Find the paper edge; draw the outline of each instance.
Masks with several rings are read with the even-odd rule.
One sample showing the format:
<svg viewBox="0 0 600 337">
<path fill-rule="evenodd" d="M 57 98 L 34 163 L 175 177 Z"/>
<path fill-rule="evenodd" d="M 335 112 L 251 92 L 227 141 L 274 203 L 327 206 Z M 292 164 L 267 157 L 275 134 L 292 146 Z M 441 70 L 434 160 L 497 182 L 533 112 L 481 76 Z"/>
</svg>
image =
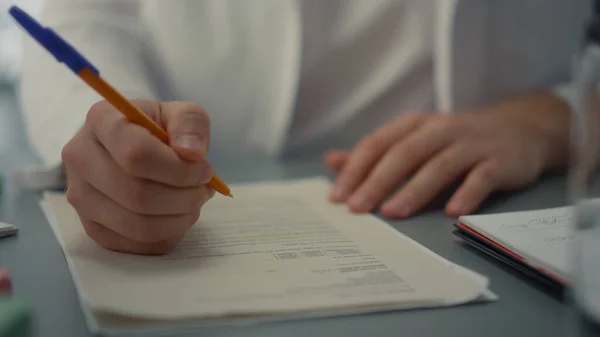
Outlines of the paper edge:
<svg viewBox="0 0 600 337">
<path fill-rule="evenodd" d="M 56 232 L 56 219 L 47 199 L 46 199 L 47 195 L 62 194 L 55 192 L 44 192 L 44 198 L 38 203 L 46 217 L 55 238 L 59 244 L 63 257 L 66 261 L 70 276 L 72 278 L 80 309 L 82 310 L 86 324 L 92 333 L 96 333 L 102 331 L 99 326 L 96 318 L 91 306 L 86 304 L 85 298 L 80 291 L 81 287 L 79 278 L 73 271 L 73 267 L 72 262 L 67 253 L 65 252 L 62 240 Z"/>
<path fill-rule="evenodd" d="M 154 336 L 167 336 L 174 335 L 181 336 L 187 334 L 197 334 L 199 329 L 208 327 L 245 326 L 272 323 L 279 323 L 328 318 L 357 316 L 399 312 L 406 311 L 436 310 L 448 309 L 465 305 L 479 305 L 493 302 L 497 296 L 489 290 L 472 301 L 448 304 L 436 303 L 431 303 L 424 306 L 414 307 L 411 303 L 396 305 L 329 310 L 314 312 L 293 313 L 289 314 L 266 316 L 256 316 L 244 318 L 231 318 L 225 317 L 202 321 L 203 320 L 183 322 L 164 322 L 150 323 L 154 325 L 135 328 L 121 328 L 102 327 L 97 331 L 101 331 L 108 335 L 126 335 L 131 336 L 135 335 L 146 336 L 151 334 Z"/>
</svg>

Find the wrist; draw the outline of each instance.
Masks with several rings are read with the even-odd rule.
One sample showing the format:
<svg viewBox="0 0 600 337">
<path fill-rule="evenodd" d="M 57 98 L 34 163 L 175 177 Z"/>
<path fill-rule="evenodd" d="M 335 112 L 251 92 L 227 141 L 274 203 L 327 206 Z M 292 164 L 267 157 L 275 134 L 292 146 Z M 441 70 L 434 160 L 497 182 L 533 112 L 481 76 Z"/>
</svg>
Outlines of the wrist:
<svg viewBox="0 0 600 337">
<path fill-rule="evenodd" d="M 529 139 L 536 144 L 522 144 L 536 147 L 536 151 L 532 155 L 538 156 L 537 161 L 540 166 L 540 170 L 544 172 L 553 171 L 563 171 L 568 167 L 569 159 L 571 116 L 570 106 L 566 101 L 549 91 L 538 91 L 518 96 L 483 109 L 483 112 L 490 115 L 491 121 L 499 125 L 508 123 L 507 128 L 519 128 L 530 135 Z"/>
<path fill-rule="evenodd" d="M 571 117 L 570 105 L 563 99 L 549 92 L 539 93 L 539 96 L 532 99 L 532 103 L 527 112 L 531 117 L 528 120 L 533 131 L 537 133 L 540 144 L 540 148 L 544 172 L 563 172 L 568 169 L 570 155 Z"/>
</svg>

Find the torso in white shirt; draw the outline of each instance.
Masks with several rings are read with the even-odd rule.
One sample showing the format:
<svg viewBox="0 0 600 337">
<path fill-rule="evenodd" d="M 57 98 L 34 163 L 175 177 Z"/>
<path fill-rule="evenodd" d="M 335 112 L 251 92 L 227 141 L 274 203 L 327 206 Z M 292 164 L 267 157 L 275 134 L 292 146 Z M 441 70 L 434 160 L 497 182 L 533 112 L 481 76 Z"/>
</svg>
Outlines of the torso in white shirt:
<svg viewBox="0 0 600 337">
<path fill-rule="evenodd" d="M 297 88 L 293 95 L 294 103 L 291 108 L 291 120 L 281 147 L 282 153 L 317 143 L 324 137 L 343 139 L 343 143 L 352 143 L 382 124 L 409 110 L 431 109 L 433 97 L 432 60 L 435 0 L 290 0 L 299 11 L 301 43 Z M 259 23 L 247 23 L 262 17 L 274 21 L 272 15 L 282 15 L 280 9 L 272 10 L 278 6 L 265 0 L 261 11 L 250 2 L 235 8 L 225 2 L 216 2 L 210 9 L 215 11 L 231 20 L 243 14 L 247 32 L 229 31 L 230 27 L 220 22 L 210 23 L 217 37 L 210 39 L 206 33 L 195 42 L 187 20 L 211 20 L 213 13 L 188 13 L 203 7 L 194 1 L 186 1 L 188 8 L 170 9 L 158 2 L 160 9 L 153 12 L 151 18 L 155 20 L 159 11 L 170 11 L 166 18 L 178 17 L 181 21 L 173 24 L 148 22 L 159 41 L 159 49 L 167 61 L 176 90 L 175 99 L 193 100 L 205 107 L 211 118 L 211 151 L 235 156 L 239 153 L 261 151 L 257 124 L 262 124 L 261 107 L 254 98 L 265 94 L 260 91 L 261 83 L 273 84 L 264 76 L 280 76 L 271 69 L 249 69 L 257 57 L 270 57 L 268 50 L 261 54 L 261 42 L 271 47 L 260 29 L 272 29 Z M 243 55 L 230 44 L 252 43 L 252 49 Z M 225 68 L 221 63 L 224 57 L 230 64 Z M 254 40 L 250 43 L 242 37 L 246 35 Z M 179 33 L 186 39 L 178 41 Z"/>
<path fill-rule="evenodd" d="M 335 138 L 353 142 L 406 111 L 432 109 L 433 99 L 433 74 L 432 63 L 434 8 L 434 0 L 304 0 L 301 1 L 303 42 L 300 83 L 292 123 L 284 150 L 291 150 L 318 141 L 324 137 L 331 139 L 332 133 Z"/>
<path fill-rule="evenodd" d="M 567 78 L 569 65 L 580 44 L 572 36 L 580 36 L 581 25 L 589 15 L 588 1 L 530 0 L 526 7 L 499 1 L 395 0 L 197 0 L 81 1 L 47 0 L 41 21 L 55 29 L 95 64 L 107 80 L 128 97 L 198 101 L 211 116 L 211 154 L 233 156 L 258 150 L 271 155 L 317 145 L 317 150 L 326 148 L 322 138 L 338 138 L 339 143 L 352 144 L 378 126 L 410 110 L 437 109 L 450 112 L 490 103 L 524 91 L 552 87 Z M 26 129 L 33 148 L 47 166 L 59 163 L 61 150 L 83 124 L 89 107 L 101 98 L 32 40 L 25 39 L 24 67 L 20 85 L 20 96 Z M 169 90 L 158 95 L 154 83 Z M 435 93 L 433 82 L 433 58 L 435 62 Z M 147 56 L 156 61 L 145 67 Z"/>
</svg>

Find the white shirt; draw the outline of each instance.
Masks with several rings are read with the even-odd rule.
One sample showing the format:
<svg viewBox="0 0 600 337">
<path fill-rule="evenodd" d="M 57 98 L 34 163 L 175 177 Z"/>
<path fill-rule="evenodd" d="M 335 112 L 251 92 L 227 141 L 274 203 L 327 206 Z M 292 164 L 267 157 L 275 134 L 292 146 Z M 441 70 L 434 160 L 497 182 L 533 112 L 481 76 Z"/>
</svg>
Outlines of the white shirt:
<svg viewBox="0 0 600 337">
<path fill-rule="evenodd" d="M 131 2 L 84 0 L 73 2 L 62 0 L 48 0 L 47 9 L 40 21 L 54 28 L 87 57 L 108 81 L 130 98 L 152 98 L 193 101 L 205 107 L 211 119 L 211 152 L 234 157 L 240 154 L 257 151 L 275 155 L 313 143 L 326 134 L 345 139 L 358 140 L 378 126 L 409 110 L 430 109 L 433 98 L 432 60 L 434 0 L 254 0 L 246 2 L 221 0 L 200 0 L 140 1 L 139 16 Z M 33 144 L 47 165 L 59 161 L 60 149 L 79 128 L 90 105 L 101 99 L 76 77 L 36 46 L 30 48 L 24 68 L 37 70 L 38 76 L 53 78 L 53 84 L 28 82 L 27 91 L 46 104 L 26 100 L 24 105 L 30 133 L 40 141 Z M 299 18 L 298 71 L 288 87 L 274 83 L 292 66 L 275 64 L 269 69 L 254 68 L 255 58 L 268 58 L 269 48 L 276 52 L 292 48 L 285 45 L 270 45 L 270 38 L 284 44 L 293 40 L 295 36 L 278 37 L 269 31 L 280 29 L 279 20 L 290 20 L 295 16 Z M 273 128 L 262 110 L 288 110 L 289 121 L 283 122 L 281 144 L 274 146 L 265 137 Z M 290 105 L 268 106 L 269 96 L 290 97 Z M 61 132 L 38 136 L 42 123 L 46 123 L 45 130 L 60 128 Z M 60 111 L 40 111 L 39 107 L 57 101 L 52 107 Z M 129 27 L 132 15 L 138 17 L 138 27 Z M 283 63 L 294 56 L 284 56 Z M 169 92 L 165 97 L 156 92 Z"/>
<path fill-rule="evenodd" d="M 444 113 L 479 107 L 531 90 L 555 88 L 565 81 L 589 12 L 589 0 L 527 0 L 525 4 L 490 0 L 129 0 L 46 0 L 40 23 L 52 27 L 86 56 L 100 70 L 101 75 L 128 97 L 194 101 L 203 106 L 211 116 L 212 153 L 232 156 L 257 150 L 273 156 L 319 142 L 327 134 L 354 141 L 369 133 L 376 127 L 410 110 L 433 109 Z M 32 146 L 47 166 L 59 163 L 61 150 L 83 124 L 89 106 L 101 98 L 72 73 L 29 38 L 25 38 L 24 69 L 20 89 L 24 120 Z"/>
<path fill-rule="evenodd" d="M 371 132 L 378 126 L 390 121 L 406 111 L 432 109 L 433 93 L 433 44 L 434 8 L 432 0 L 328 0 L 305 0 L 300 2 L 302 11 L 303 33 L 301 77 L 296 102 L 294 118 L 284 150 L 289 150 L 317 140 L 325 134 L 334 133 L 336 137 L 354 141 Z"/>
</svg>

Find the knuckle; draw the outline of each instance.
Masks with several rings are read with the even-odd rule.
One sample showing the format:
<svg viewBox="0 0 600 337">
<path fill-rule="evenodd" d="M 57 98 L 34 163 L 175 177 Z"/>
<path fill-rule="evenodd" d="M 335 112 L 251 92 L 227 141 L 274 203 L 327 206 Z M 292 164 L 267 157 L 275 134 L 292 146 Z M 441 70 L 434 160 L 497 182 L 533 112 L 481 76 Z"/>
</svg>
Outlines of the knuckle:
<svg viewBox="0 0 600 337">
<path fill-rule="evenodd" d="M 79 185 L 75 182 L 73 182 L 68 184 L 68 187 L 66 191 L 66 198 L 69 204 L 70 204 L 76 209 L 79 207 L 85 198 L 83 193 L 81 193 L 81 189 Z"/>
<path fill-rule="evenodd" d="M 62 149 L 61 154 L 61 158 L 63 162 L 64 162 L 66 166 L 75 166 L 78 161 L 80 156 L 79 153 L 78 148 L 75 143 L 73 139 L 72 138 Z"/>
<path fill-rule="evenodd" d="M 433 170 L 435 174 L 447 175 L 451 174 L 454 170 L 455 162 L 456 164 L 456 159 L 453 157 L 449 155 L 440 155 L 433 163 Z"/>
<path fill-rule="evenodd" d="M 102 225 L 87 219 L 82 218 L 82 224 L 84 231 L 88 237 L 102 247 L 106 249 L 113 250 L 119 250 L 115 243 L 115 240 L 110 238 L 110 236 L 107 236 L 106 228 Z"/>
<path fill-rule="evenodd" d="M 209 179 L 211 179 L 212 174 L 213 170 L 209 163 L 203 160 L 202 161 L 195 163 L 191 165 L 186 163 L 186 165 L 178 166 L 176 170 L 181 174 L 173 174 L 169 179 L 173 179 L 173 183 L 178 186 L 191 187 L 189 186 L 197 187 L 201 187 L 205 186 Z M 210 174 L 205 173 L 209 170 Z"/>
<path fill-rule="evenodd" d="M 339 175 L 338 180 L 341 183 L 348 183 L 352 182 L 357 179 L 362 175 L 362 171 L 360 166 L 358 165 L 352 164 L 354 165 L 348 165 L 348 166 L 344 168 L 343 172 Z"/>
<path fill-rule="evenodd" d="M 171 115 L 177 120 L 183 124 L 179 127 L 186 128 L 193 128 L 199 125 L 210 125 L 210 119 L 208 113 L 199 105 L 195 103 L 191 102 L 173 102 L 163 106 L 164 109 L 171 112 Z M 173 103 L 173 107 L 168 106 Z"/>
<path fill-rule="evenodd" d="M 85 120 L 85 124 L 93 126 L 100 124 L 102 119 L 106 116 L 107 107 L 108 108 L 112 107 L 107 101 L 101 100 L 91 105 L 87 112 Z"/>
<path fill-rule="evenodd" d="M 159 222 L 143 215 L 134 214 L 128 225 L 130 227 L 128 231 L 130 234 L 130 239 L 136 242 L 144 244 L 153 244 L 164 240 L 164 231 L 160 231 L 163 219 L 158 220 Z"/>
<path fill-rule="evenodd" d="M 150 244 L 159 246 L 173 240 L 172 237 L 183 237 L 187 231 L 196 221 L 191 216 L 173 216 L 170 221 L 164 218 L 157 221 L 139 215 L 134 222 L 134 229 L 132 233 L 132 239 L 143 244 Z"/>
<path fill-rule="evenodd" d="M 144 168 L 149 161 L 153 154 L 153 153 L 147 144 L 141 139 L 136 138 L 124 145 L 121 156 L 121 164 L 125 170 L 131 173 L 135 173 Z"/>
<path fill-rule="evenodd" d="M 361 182 L 366 178 L 366 169 L 361 165 L 353 165 L 345 168 L 343 172 L 339 176 L 336 182 L 337 185 L 343 186 L 347 193 L 352 191 L 359 186 Z"/>
<path fill-rule="evenodd" d="M 188 186 L 203 186 L 206 182 L 201 179 L 200 175 L 191 170 L 188 171 L 184 169 L 182 174 L 173 175 L 172 177 L 168 177 L 173 180 L 171 182 L 173 185 L 185 187 Z"/>
<path fill-rule="evenodd" d="M 61 150 L 61 159 L 65 166 L 65 167 L 72 168 L 78 170 L 86 169 L 87 163 L 88 154 L 90 149 L 86 149 L 82 148 L 84 145 L 82 141 L 83 133 L 87 131 L 85 129 L 80 130 L 77 134 L 66 143 Z"/>
<path fill-rule="evenodd" d="M 208 119 L 208 115 L 204 109 L 203 107 L 196 103 L 192 102 L 185 102 L 183 106 L 182 105 L 183 110 L 194 115 L 196 115 L 202 118 L 204 118 Z"/>
<path fill-rule="evenodd" d="M 202 187 L 197 187 L 193 191 L 185 192 L 186 196 L 177 204 L 175 211 L 180 214 L 190 214 L 199 210 L 208 200 L 208 193 L 207 189 Z"/>
<path fill-rule="evenodd" d="M 147 243 L 147 244 L 160 242 L 163 238 L 153 225 L 142 217 L 138 217 L 140 218 L 138 221 L 134 222 L 132 234 L 132 239 L 138 242 L 143 243 Z"/>
<path fill-rule="evenodd" d="M 388 140 L 384 132 L 380 130 L 376 130 L 372 135 L 366 137 L 361 140 L 358 147 L 360 150 L 371 151 L 380 151 L 387 147 Z"/>
<path fill-rule="evenodd" d="M 86 219 L 82 219 L 82 225 L 85 232 L 87 236 L 91 238 L 93 240 L 99 243 L 99 234 L 97 226 L 95 225 L 90 221 Z"/>
<path fill-rule="evenodd" d="M 198 118 L 202 120 L 207 123 L 209 123 L 210 119 L 208 114 L 199 104 L 189 102 L 186 110 L 189 115 L 195 117 L 193 118 Z"/>
<path fill-rule="evenodd" d="M 490 162 L 490 163 L 480 169 L 479 174 L 479 179 L 481 182 L 492 183 L 497 180 L 499 172 L 501 171 L 501 166 L 499 163 L 495 162 Z"/>
<path fill-rule="evenodd" d="M 375 197 L 382 193 L 382 191 L 390 189 L 390 177 L 385 176 L 380 174 L 376 174 L 369 178 L 368 182 L 361 188 L 361 192 L 370 197 Z"/>
<path fill-rule="evenodd" d="M 102 114 L 107 107 L 111 105 L 105 100 L 99 100 L 90 106 L 89 113 L 94 113 L 92 114 L 98 113 Z"/>
<path fill-rule="evenodd" d="M 421 144 L 419 144 L 413 141 L 409 141 L 397 144 L 391 151 L 393 155 L 397 158 L 402 158 L 408 161 L 414 160 L 420 158 L 422 154 L 421 148 Z"/>
<path fill-rule="evenodd" d="M 421 186 L 417 186 L 413 183 L 404 187 L 399 194 L 399 199 L 403 201 L 408 203 L 409 205 L 416 206 L 422 203 L 425 199 L 425 194 L 422 189 Z"/>
<path fill-rule="evenodd" d="M 148 183 L 141 180 L 134 180 L 127 189 L 125 197 L 129 204 L 130 209 L 135 212 L 143 214 L 152 209 L 154 205 L 152 205 L 151 201 L 153 197 L 152 192 L 148 185 Z"/>
<path fill-rule="evenodd" d="M 155 243 L 152 251 L 156 254 L 165 254 L 169 253 L 174 250 L 183 239 L 186 235 L 187 231 L 191 225 L 186 228 L 187 229 L 174 234 L 168 239 Z M 199 212 L 198 215 L 199 218 Z"/>
<path fill-rule="evenodd" d="M 106 106 L 106 101 L 99 101 L 93 104 L 92 104 L 88 110 L 87 117 L 91 120 L 92 120 L 100 114 L 102 113 L 102 112 Z"/>
</svg>

